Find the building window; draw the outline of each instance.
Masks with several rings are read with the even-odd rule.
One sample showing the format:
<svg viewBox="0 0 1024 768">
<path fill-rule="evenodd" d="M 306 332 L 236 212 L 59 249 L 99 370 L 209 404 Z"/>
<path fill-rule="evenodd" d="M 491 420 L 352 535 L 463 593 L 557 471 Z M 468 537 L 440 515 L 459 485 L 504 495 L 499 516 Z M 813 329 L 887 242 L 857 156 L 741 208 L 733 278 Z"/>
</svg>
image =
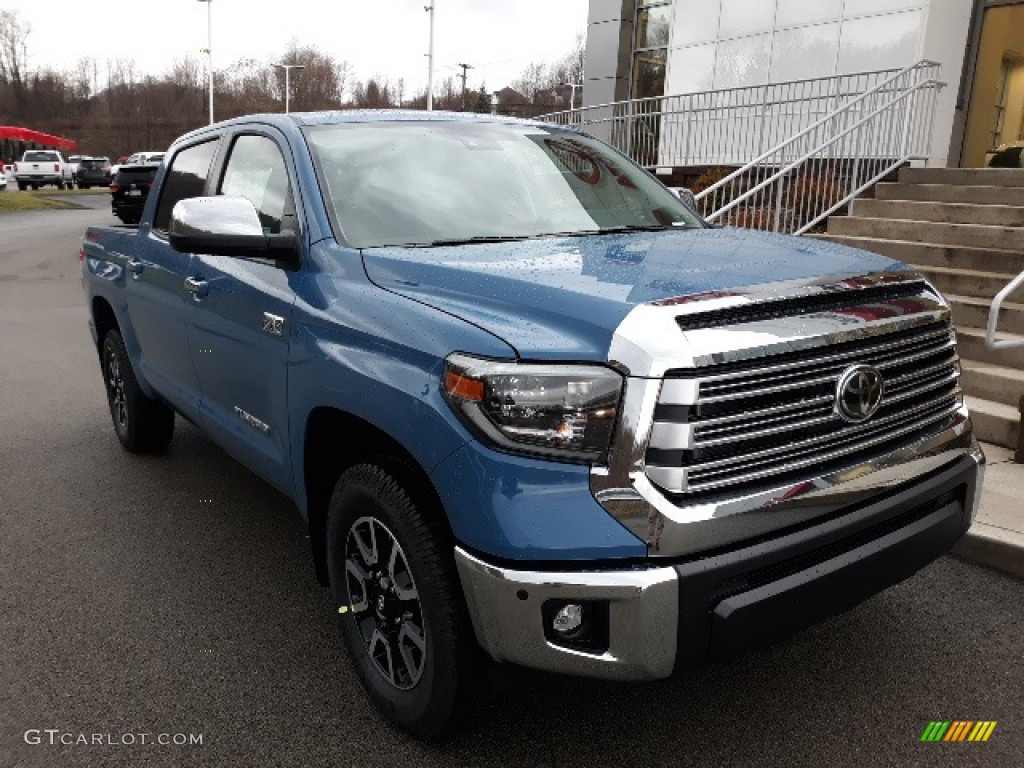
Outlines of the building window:
<svg viewBox="0 0 1024 768">
<path fill-rule="evenodd" d="M 649 2 L 638 4 L 634 23 L 633 60 L 631 88 L 631 97 L 636 99 L 664 96 L 667 53 L 671 23 L 672 2 Z"/>
</svg>

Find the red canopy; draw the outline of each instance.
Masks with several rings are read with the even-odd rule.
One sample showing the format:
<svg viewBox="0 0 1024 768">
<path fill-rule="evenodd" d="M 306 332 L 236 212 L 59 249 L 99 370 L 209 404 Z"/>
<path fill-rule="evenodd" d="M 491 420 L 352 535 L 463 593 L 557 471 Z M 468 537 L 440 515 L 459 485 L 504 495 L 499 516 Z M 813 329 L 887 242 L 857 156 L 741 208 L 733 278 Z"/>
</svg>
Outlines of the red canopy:
<svg viewBox="0 0 1024 768">
<path fill-rule="evenodd" d="M 8 126 L 0 126 L 0 139 L 9 139 L 26 142 L 31 142 L 64 150 L 72 150 L 77 148 L 77 141 L 20 127 Z"/>
</svg>

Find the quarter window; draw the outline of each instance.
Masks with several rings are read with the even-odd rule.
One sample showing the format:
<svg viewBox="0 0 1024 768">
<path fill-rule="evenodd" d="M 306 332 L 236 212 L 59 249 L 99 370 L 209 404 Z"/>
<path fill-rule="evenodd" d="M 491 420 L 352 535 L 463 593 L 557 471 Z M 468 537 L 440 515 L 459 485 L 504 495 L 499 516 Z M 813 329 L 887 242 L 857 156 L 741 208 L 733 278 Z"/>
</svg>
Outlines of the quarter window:
<svg viewBox="0 0 1024 768">
<path fill-rule="evenodd" d="M 287 170 L 282 154 L 276 143 L 263 136 L 248 135 L 239 137 L 234 143 L 221 183 L 220 194 L 245 197 L 252 202 L 257 211 L 265 234 L 279 234 L 284 229 L 290 229 L 294 213 Z"/>
<path fill-rule="evenodd" d="M 166 233 L 169 229 L 172 209 L 179 200 L 202 196 L 211 164 L 218 144 L 217 139 L 180 150 L 174 157 L 165 178 L 153 229 Z"/>
</svg>

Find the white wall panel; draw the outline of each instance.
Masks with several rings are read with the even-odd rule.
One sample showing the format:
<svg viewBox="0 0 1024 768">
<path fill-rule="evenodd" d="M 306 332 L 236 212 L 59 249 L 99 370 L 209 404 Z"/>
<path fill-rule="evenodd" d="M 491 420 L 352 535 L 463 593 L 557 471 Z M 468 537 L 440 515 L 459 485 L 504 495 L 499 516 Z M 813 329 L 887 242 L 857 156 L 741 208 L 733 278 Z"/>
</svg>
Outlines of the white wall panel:
<svg viewBox="0 0 1024 768">
<path fill-rule="evenodd" d="M 676 0 L 674 12 L 674 23 L 671 41 L 672 45 L 678 47 L 700 43 L 713 42 L 718 39 L 719 21 L 722 0 Z"/>
<path fill-rule="evenodd" d="M 716 43 L 711 43 L 674 50 L 670 52 L 671 64 L 666 85 L 666 94 L 682 94 L 708 90 L 712 88 L 714 79 L 716 52 Z"/>
<path fill-rule="evenodd" d="M 843 0 L 777 0 L 777 10 L 775 22 L 776 28 L 838 20 L 842 16 Z"/>
<path fill-rule="evenodd" d="M 775 31 L 770 72 L 770 82 L 778 82 L 817 77 L 825 77 L 833 74 L 839 44 L 840 26 L 839 22 L 832 22 Z"/>
<path fill-rule="evenodd" d="M 768 82 L 772 35 L 767 33 L 718 42 L 718 46 L 714 79 L 714 88 L 718 89 L 761 84 Z"/>
<path fill-rule="evenodd" d="M 838 74 L 893 68 L 902 68 L 916 61 L 924 26 L 924 14 L 919 10 L 846 20 L 842 23 L 837 70 Z"/>
<path fill-rule="evenodd" d="M 775 0 L 723 0 L 719 30 L 719 39 L 724 39 L 756 33 L 769 32 L 773 29 L 776 4 Z M 688 0 L 676 0 L 685 4 Z"/>
</svg>

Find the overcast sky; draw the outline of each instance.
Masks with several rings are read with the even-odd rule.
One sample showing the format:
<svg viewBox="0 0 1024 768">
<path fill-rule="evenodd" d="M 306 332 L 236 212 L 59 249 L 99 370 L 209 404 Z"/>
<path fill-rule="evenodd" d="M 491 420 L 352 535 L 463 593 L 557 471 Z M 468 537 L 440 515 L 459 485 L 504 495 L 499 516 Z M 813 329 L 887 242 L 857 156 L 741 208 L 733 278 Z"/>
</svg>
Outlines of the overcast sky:
<svg viewBox="0 0 1024 768">
<path fill-rule="evenodd" d="M 390 79 L 405 78 L 407 94 L 426 85 L 429 14 L 423 10 L 429 0 L 212 0 L 214 67 L 224 66 L 244 57 L 270 61 L 294 39 L 300 46 L 311 44 L 351 64 L 358 79 L 379 75 Z M 190 55 L 199 59 L 207 41 L 207 4 L 196 0 L 0 0 L 1 9 L 16 11 L 32 26 L 28 40 L 30 65 L 69 69 L 81 57 L 133 59 L 139 72 L 157 74 L 170 70 L 171 63 Z M 457 73 L 460 61 L 474 66 L 468 83 L 475 88 L 484 80 L 492 92 L 508 84 L 532 61 L 552 62 L 570 50 L 576 37 L 586 29 L 587 0 L 435 0 L 435 81 Z"/>
</svg>

